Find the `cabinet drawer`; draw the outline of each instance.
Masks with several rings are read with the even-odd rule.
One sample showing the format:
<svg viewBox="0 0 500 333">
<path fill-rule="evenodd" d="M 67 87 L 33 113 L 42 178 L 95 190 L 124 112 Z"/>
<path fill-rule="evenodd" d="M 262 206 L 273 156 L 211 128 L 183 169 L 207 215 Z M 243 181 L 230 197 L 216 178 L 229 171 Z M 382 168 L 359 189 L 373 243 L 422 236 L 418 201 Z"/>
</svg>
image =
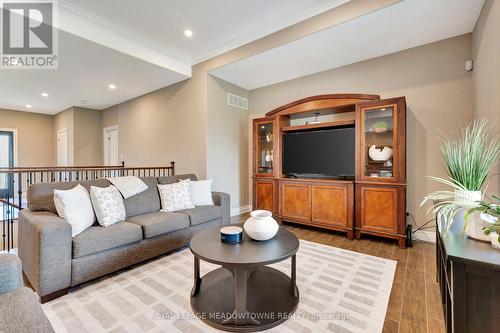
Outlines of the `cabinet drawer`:
<svg viewBox="0 0 500 333">
<path fill-rule="evenodd" d="M 296 219 L 309 221 L 311 218 L 311 186 L 307 185 L 291 183 L 282 183 L 280 189 L 281 193 L 280 197 L 281 201 L 281 216 Z"/>
</svg>

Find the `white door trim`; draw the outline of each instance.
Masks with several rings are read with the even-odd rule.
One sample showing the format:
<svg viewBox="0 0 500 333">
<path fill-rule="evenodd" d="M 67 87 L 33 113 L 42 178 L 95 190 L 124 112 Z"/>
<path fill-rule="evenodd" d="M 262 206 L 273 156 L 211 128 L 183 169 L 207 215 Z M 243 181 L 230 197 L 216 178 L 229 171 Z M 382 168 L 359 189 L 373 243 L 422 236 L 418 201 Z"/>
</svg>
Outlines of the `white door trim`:
<svg viewBox="0 0 500 333">
<path fill-rule="evenodd" d="M 11 132 L 13 133 L 13 137 L 14 153 L 14 167 L 17 167 L 18 165 L 18 129 L 16 128 L 0 128 L 0 131 Z"/>
<path fill-rule="evenodd" d="M 102 149 L 103 155 L 103 165 L 106 165 L 107 148 L 106 140 L 106 136 L 107 132 L 111 131 L 116 130 L 117 142 L 116 141 L 117 148 L 117 152 L 119 152 L 119 139 L 118 141 L 119 135 L 119 129 L 118 125 L 112 125 L 114 126 L 110 126 L 103 128 L 103 151 Z M 118 155 L 118 161 L 120 159 Z"/>
</svg>

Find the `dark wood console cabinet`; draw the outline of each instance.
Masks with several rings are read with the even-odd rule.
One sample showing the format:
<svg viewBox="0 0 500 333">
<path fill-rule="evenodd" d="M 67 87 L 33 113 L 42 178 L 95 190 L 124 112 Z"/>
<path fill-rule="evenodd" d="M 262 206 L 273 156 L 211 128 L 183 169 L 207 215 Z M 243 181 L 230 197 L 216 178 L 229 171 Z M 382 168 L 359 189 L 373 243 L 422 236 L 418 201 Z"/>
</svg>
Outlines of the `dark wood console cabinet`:
<svg viewBox="0 0 500 333">
<path fill-rule="evenodd" d="M 500 250 L 492 248 L 490 244 L 470 239 L 466 236 L 462 237 L 462 231 L 463 219 L 457 219 L 446 237 L 442 237 L 440 233 L 436 230 L 436 272 L 441 294 L 441 298 L 444 314 L 446 331 L 450 333 L 488 333 L 499 332 L 500 324 Z"/>
<path fill-rule="evenodd" d="M 405 247 L 406 207 L 406 106 L 404 97 L 381 100 L 378 95 L 355 94 L 330 94 L 310 97 L 293 102 L 268 112 L 265 117 L 253 120 L 253 209 L 267 209 L 283 220 L 346 232 L 347 236 L 352 239 L 354 235 L 358 238 L 363 234 L 370 234 L 397 239 L 401 247 Z M 346 126 L 356 127 L 355 144 L 356 153 L 355 168 L 355 178 L 351 180 L 307 179 L 298 179 L 286 178 L 281 169 L 283 133 L 342 127 Z M 387 147 L 392 153 L 388 159 L 380 162 L 372 159 L 369 152 L 371 146 L 380 149 Z M 319 122 L 309 123 L 313 116 L 322 117 Z"/>
</svg>

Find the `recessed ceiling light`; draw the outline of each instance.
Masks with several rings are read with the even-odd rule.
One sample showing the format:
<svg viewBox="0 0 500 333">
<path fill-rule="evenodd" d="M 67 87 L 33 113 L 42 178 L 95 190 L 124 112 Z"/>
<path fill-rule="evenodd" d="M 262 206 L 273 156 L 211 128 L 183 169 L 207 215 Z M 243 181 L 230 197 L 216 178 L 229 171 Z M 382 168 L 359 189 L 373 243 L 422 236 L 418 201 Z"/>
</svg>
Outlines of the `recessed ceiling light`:
<svg viewBox="0 0 500 333">
<path fill-rule="evenodd" d="M 110 84 L 109 83 L 108 88 L 112 90 L 116 89 L 116 85 L 114 84 Z"/>
<path fill-rule="evenodd" d="M 27 108 L 32 108 L 32 105 L 28 104 L 24 106 Z"/>
<path fill-rule="evenodd" d="M 43 97 L 48 97 L 49 96 L 48 93 L 44 92 L 43 91 L 40 95 Z"/>
<path fill-rule="evenodd" d="M 185 36 L 190 37 L 194 36 L 193 35 L 193 34 L 192 30 L 188 29 L 187 28 L 184 32 Z"/>
</svg>

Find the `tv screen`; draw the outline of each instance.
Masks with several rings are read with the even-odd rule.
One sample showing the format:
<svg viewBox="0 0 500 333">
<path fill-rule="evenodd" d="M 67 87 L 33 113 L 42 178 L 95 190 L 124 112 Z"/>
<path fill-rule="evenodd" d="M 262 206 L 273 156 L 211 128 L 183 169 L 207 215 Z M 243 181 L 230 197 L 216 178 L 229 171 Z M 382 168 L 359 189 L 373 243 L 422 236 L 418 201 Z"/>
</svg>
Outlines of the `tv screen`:
<svg viewBox="0 0 500 333">
<path fill-rule="evenodd" d="M 346 128 L 340 128 L 302 132 L 292 132 L 284 134 L 283 139 L 283 164 L 282 171 L 285 175 L 290 174 L 301 175 L 305 177 L 323 176 L 336 177 L 353 177 L 355 172 L 355 127 L 348 127 Z"/>
</svg>

